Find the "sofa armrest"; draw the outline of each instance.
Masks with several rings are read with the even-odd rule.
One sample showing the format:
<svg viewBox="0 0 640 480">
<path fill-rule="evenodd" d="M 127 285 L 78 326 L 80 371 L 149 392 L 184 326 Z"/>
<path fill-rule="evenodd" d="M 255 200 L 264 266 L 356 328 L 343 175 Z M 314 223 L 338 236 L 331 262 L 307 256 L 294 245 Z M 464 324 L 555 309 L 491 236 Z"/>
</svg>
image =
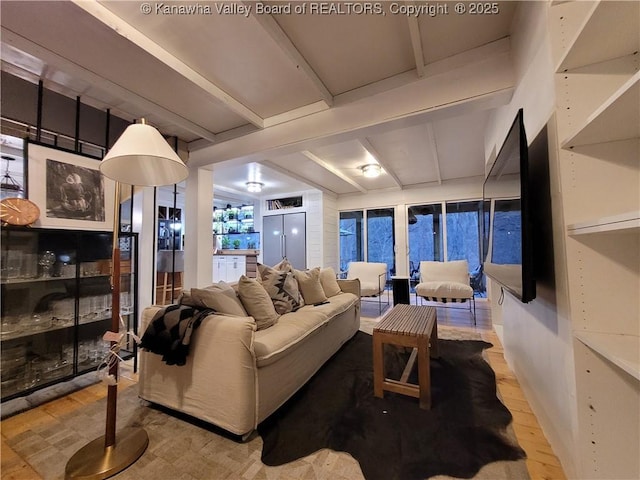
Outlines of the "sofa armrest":
<svg viewBox="0 0 640 480">
<path fill-rule="evenodd" d="M 139 394 L 144 399 L 186 413 L 215 424 L 239 436 L 256 428 L 256 362 L 253 343 L 256 326 L 252 317 L 238 317 L 215 314 L 206 317 L 193 335 L 185 366 L 165 365 L 160 355 L 142 351 L 140 361 Z M 143 313 L 143 328 L 161 307 L 148 307 Z"/>
<path fill-rule="evenodd" d="M 360 280 L 357 278 L 353 279 L 337 279 L 338 284 L 343 292 L 348 293 L 354 293 L 359 299 L 361 295 Z"/>
</svg>

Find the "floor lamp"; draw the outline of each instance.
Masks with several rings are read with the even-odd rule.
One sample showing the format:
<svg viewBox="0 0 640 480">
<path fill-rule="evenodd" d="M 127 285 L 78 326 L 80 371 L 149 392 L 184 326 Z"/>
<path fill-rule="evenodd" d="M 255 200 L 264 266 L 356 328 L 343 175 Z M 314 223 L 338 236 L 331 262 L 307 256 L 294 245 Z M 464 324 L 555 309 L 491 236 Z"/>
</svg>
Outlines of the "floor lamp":
<svg viewBox="0 0 640 480">
<path fill-rule="evenodd" d="M 158 186 L 178 183 L 188 177 L 188 169 L 162 136 L 154 127 L 147 125 L 143 119 L 141 123 L 129 125 L 101 162 L 100 173 L 116 182 L 113 234 L 111 287 L 112 291 L 112 315 L 111 332 L 118 333 L 120 328 L 120 253 L 118 236 L 119 232 L 120 184 L 140 186 Z M 108 385 L 105 435 L 93 440 L 75 453 L 66 465 L 65 476 L 69 479 L 105 479 L 123 470 L 135 462 L 146 450 L 148 443 L 148 435 L 143 428 L 126 428 L 116 434 L 116 424 L 118 361 L 111 361 L 109 369 L 109 378 L 115 380 Z"/>
</svg>

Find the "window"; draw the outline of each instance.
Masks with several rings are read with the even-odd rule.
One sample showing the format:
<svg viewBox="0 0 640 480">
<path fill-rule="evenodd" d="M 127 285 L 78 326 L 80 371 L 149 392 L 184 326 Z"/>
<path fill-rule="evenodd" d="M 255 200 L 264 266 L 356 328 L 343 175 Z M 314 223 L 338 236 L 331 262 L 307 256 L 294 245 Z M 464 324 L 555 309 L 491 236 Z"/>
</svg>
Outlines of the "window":
<svg viewBox="0 0 640 480">
<path fill-rule="evenodd" d="M 395 257 L 394 208 L 383 208 L 363 211 L 349 211 L 340 213 L 340 271 L 347 271 L 349 262 L 356 261 L 381 262 L 387 264 L 388 275 L 393 275 L 395 271 Z"/>
<path fill-rule="evenodd" d="M 363 222 L 363 211 L 340 212 L 340 270 L 344 272 L 347 271 L 348 265 L 351 261 L 364 261 Z"/>
<path fill-rule="evenodd" d="M 395 255 L 394 208 L 377 209 L 367 210 L 367 261 L 386 263 L 388 275 L 395 275 Z"/>
<path fill-rule="evenodd" d="M 409 266 L 412 283 L 416 283 L 419 279 L 419 267 L 420 261 L 443 261 L 443 253 L 442 216 L 442 208 L 441 204 L 434 204 L 432 205 L 418 205 L 408 207 L 408 224 Z"/>
<path fill-rule="evenodd" d="M 481 266 L 481 260 L 482 248 L 480 231 L 481 227 L 482 201 L 468 201 L 466 202 L 447 202 L 446 207 L 447 256 L 448 261 L 467 259 L 469 266 L 472 286 L 478 295 L 486 291 Z"/>
</svg>

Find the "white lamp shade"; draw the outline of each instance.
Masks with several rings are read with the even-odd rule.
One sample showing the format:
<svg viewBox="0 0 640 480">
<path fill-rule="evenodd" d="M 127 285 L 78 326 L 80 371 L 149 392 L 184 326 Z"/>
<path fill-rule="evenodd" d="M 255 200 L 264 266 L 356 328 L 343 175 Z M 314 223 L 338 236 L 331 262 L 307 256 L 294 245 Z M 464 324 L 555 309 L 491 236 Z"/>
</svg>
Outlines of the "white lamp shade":
<svg viewBox="0 0 640 480">
<path fill-rule="evenodd" d="M 130 125 L 127 128 L 102 160 L 99 167 L 102 174 L 111 179 L 124 184 L 142 186 L 157 186 L 175 184 L 185 179 L 188 175 L 188 169 L 162 136 L 155 128 L 143 123 Z"/>
</svg>

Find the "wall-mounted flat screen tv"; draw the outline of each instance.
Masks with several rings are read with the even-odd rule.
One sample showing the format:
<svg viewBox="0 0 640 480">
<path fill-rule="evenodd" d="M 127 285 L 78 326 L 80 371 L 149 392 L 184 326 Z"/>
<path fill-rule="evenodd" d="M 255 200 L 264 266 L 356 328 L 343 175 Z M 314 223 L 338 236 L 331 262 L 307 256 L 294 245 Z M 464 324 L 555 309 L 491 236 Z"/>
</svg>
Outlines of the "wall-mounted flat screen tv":
<svg viewBox="0 0 640 480">
<path fill-rule="evenodd" d="M 483 187 L 483 203 L 485 210 L 483 214 L 484 256 L 484 272 L 523 302 L 528 302 L 536 298 L 536 283 L 534 274 L 531 203 L 529 188 L 528 169 L 528 147 L 523 118 L 523 110 L 520 109 L 497 156 Z"/>
</svg>

